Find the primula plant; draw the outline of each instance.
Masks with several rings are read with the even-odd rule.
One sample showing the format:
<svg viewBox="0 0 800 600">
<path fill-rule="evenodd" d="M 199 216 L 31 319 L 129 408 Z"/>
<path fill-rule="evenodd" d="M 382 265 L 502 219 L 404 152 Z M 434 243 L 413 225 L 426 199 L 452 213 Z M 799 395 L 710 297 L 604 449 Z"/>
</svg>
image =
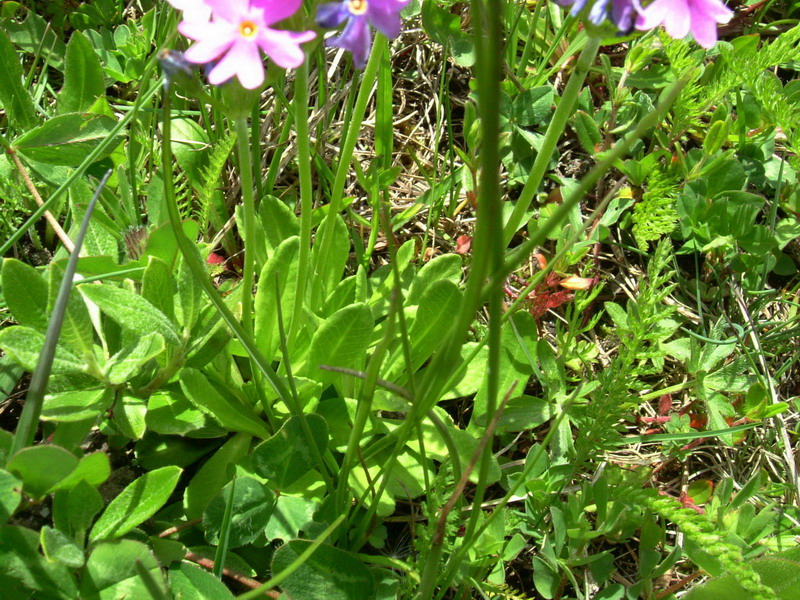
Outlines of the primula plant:
<svg viewBox="0 0 800 600">
<path fill-rule="evenodd" d="M 603 599 L 794 599 L 800 596 L 797 430 L 800 113 L 800 9 L 794 3 L 705 0 L 448 1 L 94 0 L 85 2 L 3 3 L 0 13 L 0 243 L 0 578 L 3 598 L 405 600 L 488 598 Z"/>
</svg>

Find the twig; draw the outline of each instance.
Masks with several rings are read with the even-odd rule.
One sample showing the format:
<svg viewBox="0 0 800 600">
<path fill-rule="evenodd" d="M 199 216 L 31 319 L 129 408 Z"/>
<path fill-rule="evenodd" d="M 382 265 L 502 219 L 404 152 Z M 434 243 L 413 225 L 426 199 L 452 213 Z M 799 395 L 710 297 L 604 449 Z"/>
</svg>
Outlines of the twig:
<svg viewBox="0 0 800 600">
<path fill-rule="evenodd" d="M 27 188 L 33 197 L 36 203 L 40 208 L 45 204 L 29 175 L 24 165 L 14 150 L 8 147 L 7 152 L 11 157 Z M 50 211 L 46 210 L 44 216 L 64 246 L 70 254 L 74 251 L 74 244 Z"/>
<path fill-rule="evenodd" d="M 196 518 L 176 526 L 169 528 L 158 534 L 158 538 L 165 538 L 178 532 L 188 528 L 194 525 L 202 522 L 202 518 Z"/>
</svg>

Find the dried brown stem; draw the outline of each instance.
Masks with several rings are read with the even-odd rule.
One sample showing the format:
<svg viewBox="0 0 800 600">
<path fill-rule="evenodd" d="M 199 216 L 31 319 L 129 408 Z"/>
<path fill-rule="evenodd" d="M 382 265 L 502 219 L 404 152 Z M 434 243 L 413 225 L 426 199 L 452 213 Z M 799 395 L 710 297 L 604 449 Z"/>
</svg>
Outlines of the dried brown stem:
<svg viewBox="0 0 800 600">
<path fill-rule="evenodd" d="M 8 150 L 8 153 L 11 157 L 27 188 L 33 197 L 36 203 L 40 208 L 45 204 L 29 175 L 24 165 L 14 150 Z M 74 252 L 74 244 L 50 211 L 45 210 L 44 216 L 69 253 Z"/>
</svg>

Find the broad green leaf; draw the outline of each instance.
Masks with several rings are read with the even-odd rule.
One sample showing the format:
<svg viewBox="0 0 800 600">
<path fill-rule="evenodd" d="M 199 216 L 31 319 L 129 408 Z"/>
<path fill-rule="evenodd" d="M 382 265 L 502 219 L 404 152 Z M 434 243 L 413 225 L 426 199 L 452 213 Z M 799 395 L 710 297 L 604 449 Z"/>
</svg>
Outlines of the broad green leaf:
<svg viewBox="0 0 800 600">
<path fill-rule="evenodd" d="M 164 314 L 142 297 L 126 289 L 106 284 L 97 285 L 91 284 L 78 285 L 78 289 L 85 298 L 94 303 L 105 313 L 124 328 L 141 336 L 153 333 L 159 333 L 169 344 L 180 345 L 180 340 L 174 326 Z"/>
<path fill-rule="evenodd" d="M 210 502 L 231 479 L 233 475 L 233 465 L 246 454 L 250 447 L 251 436 L 240 433 L 235 435 L 216 451 L 214 455 L 204 464 L 193 478 L 187 487 L 184 496 L 184 505 L 186 517 L 192 519 L 200 517 Z"/>
<path fill-rule="evenodd" d="M 143 275 L 141 296 L 171 320 L 174 320 L 174 303 L 173 298 L 175 293 L 176 285 L 170 269 L 164 261 L 154 256 L 149 256 L 147 265 Z"/>
<path fill-rule="evenodd" d="M 110 405 L 113 400 L 112 390 L 107 388 L 71 391 L 45 395 L 41 417 L 44 421 L 67 422 L 76 422 L 99 417 Z"/>
<path fill-rule="evenodd" d="M 93 352 L 94 332 L 88 308 L 80 295 L 74 292 L 74 287 L 69 296 L 59 339 L 62 344 L 70 349 L 80 357 L 91 356 Z M 63 279 L 67 260 L 50 262 L 49 279 L 48 312 L 53 310 L 61 283 Z"/>
<path fill-rule="evenodd" d="M 499 393 L 498 402 L 513 389 L 511 398 L 522 395 L 527 381 L 535 369 L 528 358 L 536 355 L 535 347 L 538 336 L 536 325 L 532 316 L 528 313 L 523 311 L 517 313 L 512 317 L 513 323 L 507 321 L 502 330 L 502 344 L 499 369 Z M 483 384 L 475 398 L 473 412 L 470 422 L 470 430 L 473 426 L 486 427 L 485 419 L 488 393 L 487 379 Z"/>
<path fill-rule="evenodd" d="M 103 452 L 94 452 L 83 456 L 74 470 L 66 477 L 53 486 L 49 491 L 68 490 L 77 486 L 80 482 L 84 482 L 95 488 L 104 483 L 110 475 L 111 469 L 108 456 Z"/>
<path fill-rule="evenodd" d="M 554 109 L 554 92 L 550 85 L 546 86 L 535 87 L 524 91 L 517 95 L 513 101 L 510 116 L 512 123 L 522 127 L 538 126 L 544 124 L 550 114 Z"/>
<path fill-rule="evenodd" d="M 47 559 L 52 562 L 58 562 L 70 568 L 79 568 L 83 566 L 85 561 L 83 550 L 62 532 L 45 525 L 41 531 L 40 537 L 42 549 Z"/>
<path fill-rule="evenodd" d="M 12 474 L 4 470 L 0 470 L 0 524 L 5 524 L 12 515 L 21 502 L 21 492 L 22 482 Z"/>
<path fill-rule="evenodd" d="M 274 196 L 268 195 L 261 200 L 258 211 L 260 223 L 263 228 L 269 254 L 285 241 L 291 237 L 299 235 L 299 221 L 293 210 L 278 198 Z"/>
<path fill-rule="evenodd" d="M 198 319 L 204 304 L 204 297 L 202 289 L 192 273 L 186 265 L 182 256 L 178 261 L 177 278 L 177 303 L 175 306 L 175 312 L 177 320 L 183 327 L 185 331 L 191 331 Z M 195 259 L 201 258 L 197 251 Z"/>
<path fill-rule="evenodd" d="M 181 469 L 175 466 L 168 466 L 147 473 L 137 479 L 125 488 L 108 506 L 95 524 L 90 534 L 90 541 L 94 542 L 105 539 L 115 538 L 123 535 L 150 517 L 163 506 L 169 498 L 177 483 L 181 473 Z"/>
<path fill-rule="evenodd" d="M 462 261 L 461 256 L 454 254 L 446 254 L 434 258 L 422 267 L 412 282 L 406 301 L 407 306 L 419 304 L 423 293 L 429 286 L 436 282 L 443 280 L 448 280 L 457 285 L 461 281 Z"/>
<path fill-rule="evenodd" d="M 419 300 L 419 305 L 413 322 L 409 330 L 409 336 L 411 340 L 411 352 L 412 366 L 414 370 L 419 369 L 431 356 L 449 331 L 452 324 L 453 316 L 457 314 L 460 306 L 461 296 L 457 285 L 447 280 L 441 280 L 433 283 L 424 290 Z"/>
<path fill-rule="evenodd" d="M 257 446 L 252 452 L 252 466 L 255 473 L 272 481 L 278 488 L 283 489 L 291 485 L 317 466 L 317 462 L 308 440 L 303 430 L 301 418 L 296 416 L 288 419 L 277 433 Z M 320 455 L 324 454 L 328 444 L 328 430 L 324 419 L 320 415 L 310 414 L 304 416 Z"/>
<path fill-rule="evenodd" d="M 63 564 L 50 562 L 39 553 L 39 536 L 36 531 L 16 526 L 7 525 L 0 527 L 0 581 L 6 586 L 16 587 L 23 594 L 11 596 L 13 598 L 41 598 L 65 600 L 74 600 L 79 597 L 75 582 L 69 571 Z"/>
<path fill-rule="evenodd" d="M 118 430 L 125 436 L 135 440 L 141 439 L 146 430 L 145 415 L 147 411 L 147 407 L 144 400 L 128 395 L 124 395 L 121 402 L 115 403 L 113 421 Z"/>
<path fill-rule="evenodd" d="M 185 467 L 191 464 L 210 451 L 214 449 L 215 443 L 175 436 L 168 436 L 150 435 L 146 433 L 144 437 L 137 442 L 135 450 L 139 465 L 148 470 L 155 470 L 170 466 Z"/>
<path fill-rule="evenodd" d="M 327 297 L 341 280 L 350 252 L 350 241 L 347 227 L 340 216 L 336 216 L 333 222 L 332 242 L 328 254 L 320 257 L 321 247 L 321 241 L 328 229 L 327 220 L 317 229 L 316 240 L 312 253 L 314 263 L 317 267 L 316 277 L 320 279 L 320 290 L 324 294 L 319 298 L 311 299 L 322 304 Z"/>
<path fill-rule="evenodd" d="M 58 114 L 89 111 L 97 98 L 105 93 L 104 77 L 100 62 L 89 40 L 79 31 L 74 31 L 66 48 L 64 84 L 58 97 L 57 110 Z"/>
<path fill-rule="evenodd" d="M 147 256 L 154 256 L 166 263 L 169 268 L 174 269 L 179 254 L 176 240 L 170 224 L 164 223 L 150 232 L 147 241 L 145 252 Z M 196 239 L 199 232 L 199 224 L 195 221 L 187 220 L 182 223 L 184 234 L 190 239 Z"/>
<path fill-rule="evenodd" d="M 209 504 L 203 515 L 203 527 L 207 541 L 213 544 L 218 544 L 227 503 L 230 496 L 230 487 L 234 487 L 232 502 L 232 514 L 230 525 L 228 542 L 231 549 L 251 543 L 263 532 L 272 513 L 275 503 L 275 495 L 256 479 L 249 477 L 242 477 L 229 482 Z"/>
<path fill-rule="evenodd" d="M 319 502 L 300 497 L 280 495 L 277 500 L 273 515 L 266 527 L 265 532 L 267 538 L 271 540 L 276 539 L 289 540 L 297 538 L 301 532 L 305 532 L 314 525 L 313 515 L 319 508 Z"/>
<path fill-rule="evenodd" d="M 28 327 L 13 326 L 0 330 L 0 347 L 21 366 L 28 371 L 34 371 L 44 344 L 44 334 Z M 62 346 L 58 344 L 52 366 L 52 374 L 85 373 L 86 365 L 84 361 Z"/>
<path fill-rule="evenodd" d="M 58 491 L 54 494 L 53 507 L 53 518 L 55 526 L 69 535 L 82 546 L 85 536 L 95 517 L 103 508 L 103 500 L 99 492 L 85 481 L 81 481 L 76 486 L 69 490 Z"/>
<path fill-rule="evenodd" d="M 537 428 L 551 419 L 554 415 L 552 405 L 546 400 L 527 395 L 523 395 L 509 401 L 506 406 L 498 422 L 498 432 L 520 432 Z"/>
<path fill-rule="evenodd" d="M 195 369 L 187 368 L 181 371 L 180 380 L 181 387 L 188 399 L 200 410 L 216 419 L 224 427 L 233 431 L 239 431 L 263 438 L 269 437 L 270 432 L 262 421 L 256 416 L 251 408 L 243 404 L 236 399 L 221 394 L 206 378 L 201 372 Z"/>
<path fill-rule="evenodd" d="M 76 167 L 104 140 L 108 138 L 116 124 L 115 120 L 105 115 L 89 113 L 72 113 L 53 117 L 40 126 L 30 130 L 15 140 L 13 146 L 19 153 L 31 159 L 50 165 Z M 115 145 L 111 144 L 103 155 L 99 156 L 98 160 L 104 158 L 113 151 Z"/>
<path fill-rule="evenodd" d="M 174 600 L 233 600 L 234 596 L 220 580 L 206 570 L 187 562 L 183 562 L 171 567 L 168 573 L 169 586 Z"/>
<path fill-rule="evenodd" d="M 48 286 L 44 278 L 32 267 L 16 259 L 7 258 L 3 261 L 2 276 L 2 289 L 3 297 L 17 324 L 45 332 L 48 322 L 47 308 L 48 298 Z"/>
<path fill-rule="evenodd" d="M 168 389 L 154 393 L 149 397 L 147 411 L 145 418 L 147 429 L 159 434 L 198 437 L 217 437 L 225 435 L 227 431 L 218 426 L 213 420 L 187 400 L 180 391 Z M 207 435 L 202 435 L 201 430 L 207 430 Z M 191 435 L 196 431 L 199 435 Z"/>
<path fill-rule="evenodd" d="M 283 590 L 294 600 L 373 600 L 375 593 L 375 583 L 371 572 L 355 555 L 327 544 L 321 544 L 301 566 L 286 578 L 282 584 Z M 308 549 L 312 542 L 304 540 L 291 540 L 276 551 L 272 563 L 272 573 L 277 575 L 286 569 Z"/>
<path fill-rule="evenodd" d="M 138 561 L 155 576 L 156 581 L 162 580 L 158 564 L 146 544 L 133 540 L 123 539 L 97 544 L 87 561 L 81 582 L 81 600 L 109 600 L 143 598 L 153 598 L 137 573 L 136 565 Z"/>
<path fill-rule="evenodd" d="M 596 147 L 602 140 L 602 135 L 598 126 L 592 117 L 585 112 L 580 110 L 576 112 L 574 119 L 573 127 L 577 135 L 579 142 L 586 153 L 594 154 L 596 151 Z"/>
<path fill-rule="evenodd" d="M 163 337 L 158 333 L 151 333 L 141 337 L 132 345 L 126 346 L 110 358 L 104 369 L 108 382 L 114 385 L 121 385 L 130 380 L 140 369 L 144 365 L 164 351 L 165 346 Z"/>
<path fill-rule="evenodd" d="M 0 28 L 0 104 L 4 109 L 8 119 L 15 128 L 22 131 L 29 130 L 37 125 L 36 109 L 30 91 L 23 86 L 23 72 L 19 61 L 19 57 L 6 33 Z"/>
<path fill-rule="evenodd" d="M 306 374 L 322 383 L 331 383 L 338 374 L 320 369 L 321 365 L 357 369 L 362 368 L 366 351 L 370 343 L 373 329 L 372 312 L 366 304 L 353 304 L 338 311 L 325 320 L 319 328 L 315 331 L 311 340 Z"/>
<path fill-rule="evenodd" d="M 23 490 L 29 495 L 37 499 L 44 497 L 49 490 L 68 476 L 78 465 L 78 458 L 73 454 L 62 448 L 52 445 L 40 445 L 25 448 L 16 453 L 7 463 L 6 469 L 20 478 L 23 482 Z"/>
<path fill-rule="evenodd" d="M 279 297 L 284 331 L 288 332 L 291 326 L 293 306 L 295 297 L 299 252 L 299 237 L 291 237 L 280 244 L 261 270 L 254 302 L 255 340 L 267 359 L 272 361 L 278 350 L 280 342 L 277 305 Z"/>
</svg>

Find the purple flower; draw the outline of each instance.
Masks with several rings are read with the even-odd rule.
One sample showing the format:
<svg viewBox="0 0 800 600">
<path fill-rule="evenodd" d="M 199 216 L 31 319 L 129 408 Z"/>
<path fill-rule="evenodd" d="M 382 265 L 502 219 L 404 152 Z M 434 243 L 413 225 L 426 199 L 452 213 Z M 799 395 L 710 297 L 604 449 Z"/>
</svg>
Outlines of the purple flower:
<svg viewBox="0 0 800 600">
<path fill-rule="evenodd" d="M 179 25 L 179 31 L 185 36 L 197 42 L 184 53 L 186 60 L 199 64 L 215 63 L 209 74 L 209 82 L 218 85 L 236 76 L 245 89 L 254 89 L 262 85 L 265 76 L 261 50 L 282 68 L 292 68 L 301 65 L 306 56 L 299 44 L 313 40 L 317 36 L 314 31 L 296 32 L 274 29 L 270 26 L 292 15 L 300 8 L 302 0 L 170 0 L 177 6 L 184 8 L 184 19 Z M 211 20 L 207 20 L 208 8 L 211 12 Z"/>
<path fill-rule="evenodd" d="M 343 48 L 351 52 L 356 68 L 361 68 L 366 64 L 371 45 L 371 36 L 370 25 L 391 39 L 399 35 L 401 28 L 400 12 L 411 0 L 342 0 L 321 5 L 318 9 L 316 21 L 319 26 L 325 28 L 334 28 L 347 21 L 345 28 L 339 35 L 326 39 L 326 45 Z"/>
<path fill-rule="evenodd" d="M 611 20 L 621 32 L 630 32 L 633 28 L 635 14 L 640 8 L 639 0 L 594 0 L 588 13 L 588 20 L 595 25 L 599 26 L 607 19 Z M 570 14 L 576 16 L 583 11 L 591 0 L 556 0 L 563 6 L 572 6 Z"/>
<path fill-rule="evenodd" d="M 647 30 L 662 24 L 669 35 L 674 38 L 679 39 L 684 38 L 690 31 L 698 44 L 706 48 L 712 47 L 717 42 L 717 23 L 726 23 L 731 19 L 733 12 L 725 6 L 721 0 L 656 0 L 641 11 L 636 21 L 636 29 Z"/>
</svg>

